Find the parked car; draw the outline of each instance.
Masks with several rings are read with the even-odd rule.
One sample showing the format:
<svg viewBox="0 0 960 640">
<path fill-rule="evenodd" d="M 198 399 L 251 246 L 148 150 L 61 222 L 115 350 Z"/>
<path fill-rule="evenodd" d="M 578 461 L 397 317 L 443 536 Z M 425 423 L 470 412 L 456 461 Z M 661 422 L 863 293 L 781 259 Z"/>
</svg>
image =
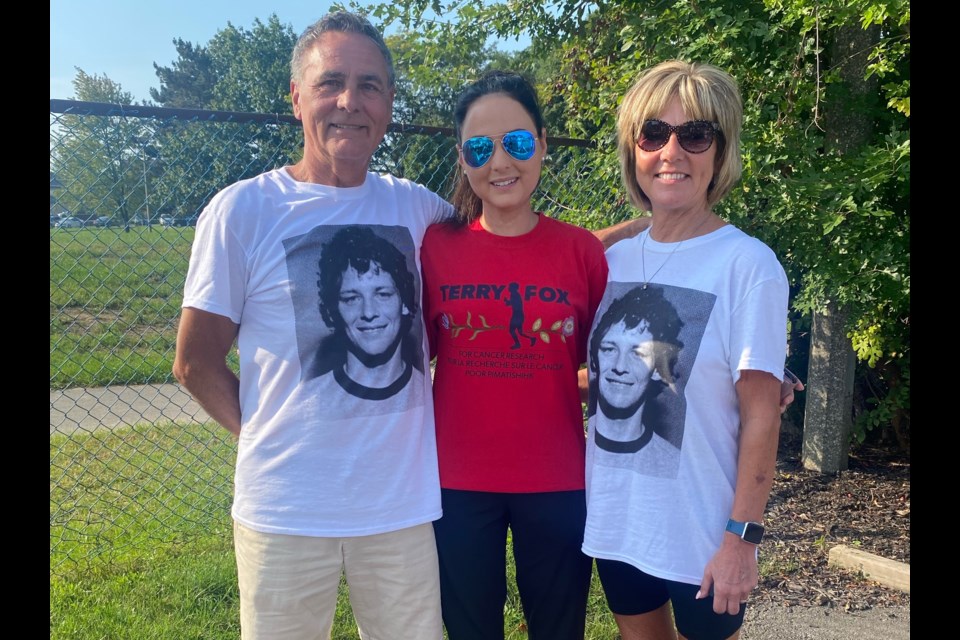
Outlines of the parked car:
<svg viewBox="0 0 960 640">
<path fill-rule="evenodd" d="M 85 225 L 84 221 L 79 218 L 73 217 L 68 217 L 58 221 L 56 224 L 56 228 L 83 228 Z"/>
<path fill-rule="evenodd" d="M 166 227 L 174 227 L 195 226 L 199 216 L 195 215 L 188 217 L 177 217 L 167 214 L 165 214 L 160 216 L 160 223 Z"/>
</svg>

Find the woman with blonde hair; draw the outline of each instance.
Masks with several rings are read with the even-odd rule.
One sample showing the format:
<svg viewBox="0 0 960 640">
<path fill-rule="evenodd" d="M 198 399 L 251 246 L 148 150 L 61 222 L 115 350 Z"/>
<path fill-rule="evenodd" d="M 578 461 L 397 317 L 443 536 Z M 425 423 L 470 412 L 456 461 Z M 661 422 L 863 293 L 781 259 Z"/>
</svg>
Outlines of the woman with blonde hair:
<svg viewBox="0 0 960 640">
<path fill-rule="evenodd" d="M 770 248 L 725 221 L 712 210 L 739 181 L 742 109 L 738 86 L 729 74 L 711 65 L 671 60 L 644 71 L 626 94 L 618 111 L 618 147 L 623 181 L 632 205 L 652 213 L 652 226 L 638 236 L 615 244 L 606 252 L 611 279 L 597 313 L 598 318 L 628 290 L 654 290 L 679 313 L 678 352 L 670 393 L 656 396 L 664 432 L 678 451 L 676 464 L 638 463 L 651 452 L 644 448 L 600 446 L 597 426 L 601 415 L 592 399 L 588 411 L 587 474 L 587 516 L 583 551 L 597 560 L 598 573 L 623 638 L 714 640 L 738 637 L 748 596 L 758 583 L 757 548 L 763 533 L 762 518 L 774 475 L 780 420 L 780 398 L 786 352 L 788 282 L 783 269 Z M 651 366 L 640 350 L 620 350 L 605 368 L 590 368 L 591 384 L 626 387 L 634 383 L 621 373 Z M 638 322 L 632 329 L 640 342 L 656 340 L 651 323 Z M 638 297 L 632 317 L 647 318 L 646 302 Z"/>
</svg>

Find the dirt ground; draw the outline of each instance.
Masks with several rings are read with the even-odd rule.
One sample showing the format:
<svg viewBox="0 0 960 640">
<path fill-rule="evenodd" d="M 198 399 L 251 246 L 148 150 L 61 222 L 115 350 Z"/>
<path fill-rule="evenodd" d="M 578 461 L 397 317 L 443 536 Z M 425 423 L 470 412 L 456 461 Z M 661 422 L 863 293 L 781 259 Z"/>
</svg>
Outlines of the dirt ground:
<svg viewBox="0 0 960 640">
<path fill-rule="evenodd" d="M 896 561 L 910 564 L 910 458 L 895 448 L 866 445 L 851 450 L 847 470 L 834 474 L 824 474 L 804 469 L 801 462 L 801 435 L 786 430 L 781 436 L 776 475 L 765 517 L 767 535 L 760 549 L 761 580 L 757 590 L 751 597 L 751 603 L 784 606 L 814 606 L 852 612 L 888 607 L 909 607 L 911 595 L 865 579 L 853 573 L 828 566 L 828 553 L 833 546 L 843 544 Z"/>
</svg>

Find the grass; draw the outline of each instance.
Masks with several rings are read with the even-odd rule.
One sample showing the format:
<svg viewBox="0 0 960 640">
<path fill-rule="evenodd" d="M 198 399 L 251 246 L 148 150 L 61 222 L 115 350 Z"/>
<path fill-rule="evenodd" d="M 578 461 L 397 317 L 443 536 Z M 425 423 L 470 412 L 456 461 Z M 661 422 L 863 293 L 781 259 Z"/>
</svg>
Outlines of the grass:
<svg viewBox="0 0 960 640">
<path fill-rule="evenodd" d="M 774 576 L 786 576 L 797 573 L 802 568 L 799 560 L 790 559 L 784 560 L 771 557 L 762 550 L 758 559 L 758 573 L 761 580 Z"/>
<path fill-rule="evenodd" d="M 154 543 L 178 545 L 214 532 L 217 536 L 229 535 L 230 522 L 227 516 L 232 492 L 232 473 L 235 455 L 232 437 L 215 424 L 182 426 L 168 423 L 163 424 L 74 435 L 54 435 L 50 437 L 51 572 L 56 573 L 74 566 L 83 571 L 116 563 L 123 565 L 142 556 L 143 549 Z"/>
<path fill-rule="evenodd" d="M 239 635 L 239 607 L 229 511 L 235 450 L 234 439 L 216 424 L 180 425 L 169 423 L 109 431 L 51 436 L 51 529 L 50 638 L 58 640 L 77 639 L 235 640 Z M 594 576 L 588 613 L 587 640 L 615 639 L 617 629 L 604 601 L 598 579 Z M 505 611 L 505 635 L 510 640 L 526 639 L 521 606 L 513 580 L 514 572 L 512 559 L 507 563 L 510 583 Z M 333 638 L 337 640 L 359 640 L 350 609 L 346 584 L 341 585 Z"/>
<path fill-rule="evenodd" d="M 169 382 L 179 313 L 194 227 L 165 228 L 155 225 L 151 229 L 133 226 L 128 233 L 121 228 L 50 229 L 51 390 L 75 386 L 97 386 Z"/>
</svg>

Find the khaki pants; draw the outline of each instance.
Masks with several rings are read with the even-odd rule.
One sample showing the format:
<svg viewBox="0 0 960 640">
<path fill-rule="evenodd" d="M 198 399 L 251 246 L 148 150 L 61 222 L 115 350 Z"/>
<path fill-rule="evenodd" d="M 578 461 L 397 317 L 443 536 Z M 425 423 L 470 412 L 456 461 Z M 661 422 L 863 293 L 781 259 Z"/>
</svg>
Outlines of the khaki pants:
<svg viewBox="0 0 960 640">
<path fill-rule="evenodd" d="M 432 524 L 428 523 L 388 533 L 367 536 L 328 538 L 261 533 L 234 522 L 234 541 L 237 563 L 241 610 L 242 640 L 328 640 L 331 634 L 341 573 L 346 575 L 352 609 L 362 640 L 441 640 L 442 634 L 437 553 Z"/>
</svg>

